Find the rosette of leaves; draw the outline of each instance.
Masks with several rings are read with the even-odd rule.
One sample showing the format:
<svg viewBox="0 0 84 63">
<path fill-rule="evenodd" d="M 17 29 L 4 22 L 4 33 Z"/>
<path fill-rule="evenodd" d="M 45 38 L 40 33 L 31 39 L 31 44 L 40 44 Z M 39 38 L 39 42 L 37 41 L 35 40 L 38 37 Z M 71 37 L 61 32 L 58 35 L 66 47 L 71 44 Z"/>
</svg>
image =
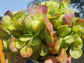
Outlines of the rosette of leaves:
<svg viewBox="0 0 84 63">
<path fill-rule="evenodd" d="M 59 1 L 52 0 L 48 0 L 50 1 L 46 1 L 46 5 L 45 2 L 41 2 L 36 6 L 37 5 L 33 5 L 33 7 L 29 7 L 28 9 L 28 13 L 25 13 L 25 10 L 22 10 L 17 12 L 13 12 L 7 11 L 4 15 L 0 23 L 0 39 L 4 40 L 3 41 L 4 52 L 6 56 L 9 60 L 9 63 L 22 63 L 26 61 L 27 60 L 38 60 L 43 57 L 45 57 L 45 59 L 50 59 L 46 61 L 45 62 L 45 63 L 50 61 L 54 63 L 54 62 L 65 63 L 71 63 L 71 57 L 75 59 L 77 59 L 82 56 L 82 51 L 81 49 L 83 45 L 84 35 L 84 29 L 83 31 L 84 25 L 84 19 L 76 18 L 73 13 L 74 13 L 73 11 L 68 9 L 69 4 L 69 0 L 57 0 Z M 14 58 L 11 58 L 12 57 Z"/>
</svg>

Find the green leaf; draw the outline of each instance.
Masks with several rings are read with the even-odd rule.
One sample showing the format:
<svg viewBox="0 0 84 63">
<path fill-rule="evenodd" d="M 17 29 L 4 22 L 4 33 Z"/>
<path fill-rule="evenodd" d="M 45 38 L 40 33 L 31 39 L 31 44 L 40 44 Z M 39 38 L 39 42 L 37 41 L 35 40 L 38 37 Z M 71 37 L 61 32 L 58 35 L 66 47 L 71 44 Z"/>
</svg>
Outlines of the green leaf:
<svg viewBox="0 0 84 63">
<path fill-rule="evenodd" d="M 58 53 L 60 51 L 62 43 L 62 38 L 59 38 L 55 47 L 56 47 L 56 52 Z"/>
<path fill-rule="evenodd" d="M 20 11 L 19 11 L 13 15 L 12 19 L 11 20 L 12 22 L 13 20 L 13 22 L 18 20 L 18 19 L 22 17 L 24 20 L 25 14 L 25 10 L 24 9 Z"/>
<path fill-rule="evenodd" d="M 64 14 L 60 15 L 55 18 L 51 20 L 51 24 L 52 23 L 55 30 L 57 30 L 57 27 L 63 24 L 63 21 L 62 20 L 64 15 L 62 15 Z"/>
<path fill-rule="evenodd" d="M 31 16 L 27 16 L 24 21 L 24 22 L 25 29 L 26 27 L 29 31 L 33 32 L 37 32 L 38 30 L 38 32 L 42 30 L 43 30 L 44 26 L 45 25 L 41 22 L 37 20 L 33 20 Z"/>
<path fill-rule="evenodd" d="M 72 31 L 75 33 L 77 33 L 81 31 L 82 29 L 80 25 L 76 25 L 72 27 Z"/>
<path fill-rule="evenodd" d="M 35 38 L 33 38 L 31 45 L 34 46 L 40 45 L 41 44 L 41 40 L 37 37 Z"/>
<path fill-rule="evenodd" d="M 21 48 L 25 45 L 26 45 L 27 41 L 21 41 L 17 39 L 16 41 L 15 39 L 16 44 L 16 48 L 20 49 Z"/>
<path fill-rule="evenodd" d="M 59 7 L 59 3 L 58 2 L 54 2 L 55 0 L 51 1 L 47 1 L 46 0 L 46 5 L 45 3 L 45 2 L 42 2 L 40 3 L 41 5 L 45 5 L 49 8 L 48 9 L 47 16 L 49 17 L 55 14 L 57 13 L 55 12 L 57 12 Z"/>
<path fill-rule="evenodd" d="M 31 33 L 35 33 L 39 32 L 43 30 L 45 25 L 44 26 L 44 21 L 37 17 L 38 16 L 32 17 L 34 16 L 30 17 L 32 16 L 27 16 L 24 21 L 23 23 L 26 29 L 28 29 L 28 32 Z M 39 19 L 36 19 L 37 18 Z"/>
<path fill-rule="evenodd" d="M 6 28 L 9 26 L 10 26 L 11 22 L 11 17 L 10 17 L 6 15 L 2 18 L 1 25 Z"/>
<path fill-rule="evenodd" d="M 26 16 L 23 23 L 26 29 L 28 29 L 29 31 L 33 30 L 31 29 L 32 27 L 32 17 L 30 16 Z"/>
<path fill-rule="evenodd" d="M 67 40 L 73 37 L 73 35 L 68 35 L 64 37 L 63 36 L 63 40 Z"/>
<path fill-rule="evenodd" d="M 73 42 L 74 46 L 78 46 L 83 44 L 82 40 L 78 34 L 76 34 L 74 35 L 75 39 L 75 40 L 74 44 Z"/>
<path fill-rule="evenodd" d="M 20 55 L 25 58 L 26 58 L 30 57 L 33 53 L 33 51 L 31 47 L 24 46 L 20 51 Z"/>
<path fill-rule="evenodd" d="M 61 48 L 65 48 L 67 51 L 68 48 L 75 40 L 72 34 L 68 35 L 64 37 L 63 38 Z"/>
<path fill-rule="evenodd" d="M 78 18 L 73 18 L 72 21 L 72 26 L 74 26 Z"/>
<path fill-rule="evenodd" d="M 38 32 L 42 30 L 43 30 L 44 26 L 43 27 L 44 24 L 36 20 L 32 22 L 32 26 L 31 27 L 33 28 L 31 28 L 33 32 L 37 32 L 38 30 Z"/>
<path fill-rule="evenodd" d="M 46 31 L 42 31 L 42 33 L 40 35 L 41 39 L 44 39 L 47 43 L 51 43 L 51 37 L 49 33 L 45 30 Z"/>
<path fill-rule="evenodd" d="M 45 45 L 41 44 L 41 47 L 40 56 L 44 56 L 48 53 L 48 49 Z"/>
<path fill-rule="evenodd" d="M 23 34 L 25 35 L 21 35 L 19 38 L 20 41 L 27 41 L 31 39 L 32 35 L 30 34 Z"/>
<path fill-rule="evenodd" d="M 7 40 L 3 40 L 3 46 L 4 50 L 5 50 L 9 49 L 9 45 Z"/>
<path fill-rule="evenodd" d="M 66 63 L 67 59 L 67 55 L 68 56 L 65 49 L 61 49 L 61 51 L 58 57 L 58 61 L 61 63 L 65 62 Z"/>
<path fill-rule="evenodd" d="M 34 60 L 38 60 L 40 56 L 39 52 L 40 53 L 41 46 L 39 45 L 35 46 L 32 46 L 33 52 L 32 56 L 28 59 Z"/>
<path fill-rule="evenodd" d="M 73 44 L 69 47 L 73 50 L 77 50 L 82 48 L 83 46 L 84 45 L 74 46 Z"/>
<path fill-rule="evenodd" d="M 8 40 L 8 39 L 10 36 L 10 32 L 9 31 L 4 29 L 5 28 L 0 27 L 0 39 L 3 40 Z"/>
<path fill-rule="evenodd" d="M 16 48 L 16 44 L 15 40 L 16 40 L 12 35 L 11 37 L 11 41 L 10 39 L 9 47 L 12 52 L 17 52 L 19 50 Z"/>
<path fill-rule="evenodd" d="M 24 29 L 25 29 L 22 23 L 18 22 L 13 22 L 13 27 L 14 25 L 15 29 L 22 32 L 23 30 Z"/>
<path fill-rule="evenodd" d="M 69 51 L 72 58 L 77 59 L 81 57 L 82 55 L 82 50 L 81 49 L 75 50 L 70 49 L 70 51 Z"/>
<path fill-rule="evenodd" d="M 74 40 L 75 40 L 70 46 L 71 49 L 74 50 L 81 49 L 83 45 L 83 44 L 82 40 L 78 34 L 75 34 L 74 36 Z"/>
<path fill-rule="evenodd" d="M 45 22 L 43 21 L 44 19 L 44 15 L 40 13 L 38 13 L 32 16 L 33 21 L 34 20 L 37 20 L 41 22 Z M 38 17 L 39 17 L 39 18 L 38 19 Z"/>
<path fill-rule="evenodd" d="M 82 40 L 80 39 L 82 38 L 76 38 L 78 39 L 74 41 L 76 42 L 73 43 L 74 46 L 78 46 L 83 44 Z"/>
<path fill-rule="evenodd" d="M 72 43 L 75 41 L 73 37 L 67 40 L 65 40 L 65 43 L 71 44 Z"/>
<path fill-rule="evenodd" d="M 59 26 L 58 26 L 57 30 L 57 34 L 62 37 L 65 36 L 70 33 L 71 30 L 72 29 L 67 26 L 69 25 L 61 25 Z"/>
</svg>

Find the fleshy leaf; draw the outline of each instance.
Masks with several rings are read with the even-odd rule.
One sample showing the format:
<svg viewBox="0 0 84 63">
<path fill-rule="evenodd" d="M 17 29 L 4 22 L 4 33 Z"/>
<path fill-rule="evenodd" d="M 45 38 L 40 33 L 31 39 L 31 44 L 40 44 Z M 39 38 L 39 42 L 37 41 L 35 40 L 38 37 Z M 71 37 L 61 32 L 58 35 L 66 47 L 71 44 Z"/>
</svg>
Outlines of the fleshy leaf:
<svg viewBox="0 0 84 63">
<path fill-rule="evenodd" d="M 62 43 L 62 38 L 59 38 L 55 44 L 54 48 L 56 49 L 56 53 L 58 53 L 60 50 Z"/>
<path fill-rule="evenodd" d="M 72 37 L 67 40 L 65 40 L 65 43 L 69 44 L 69 45 L 75 41 L 74 38 L 75 37 Z"/>
<path fill-rule="evenodd" d="M 1 27 L 0 28 L 0 39 L 5 40 L 7 40 L 10 36 L 10 32 L 7 30 Z"/>
<path fill-rule="evenodd" d="M 5 11 L 7 12 L 3 15 L 7 15 L 11 17 L 13 16 L 12 12 L 8 10 L 9 11 Z"/>
<path fill-rule="evenodd" d="M 73 16 L 75 15 L 70 12 L 68 12 L 64 15 L 63 20 L 63 22 L 64 24 L 69 26 L 70 28 L 72 25 L 72 21 L 75 16 Z"/>
<path fill-rule="evenodd" d="M 41 38 L 45 40 L 47 43 L 51 43 L 51 37 L 49 33 L 48 34 L 47 30 L 43 31 L 41 34 Z"/>
<path fill-rule="evenodd" d="M 22 23 L 18 22 L 13 22 L 13 27 L 14 25 L 15 29 L 22 32 L 24 28 L 25 31 L 25 29 Z"/>
<path fill-rule="evenodd" d="M 81 57 L 82 55 L 82 50 L 81 49 L 75 50 L 70 49 L 70 54 L 72 58 L 77 59 Z"/>
<path fill-rule="evenodd" d="M 30 34 L 25 34 L 19 37 L 20 42 L 21 41 L 27 41 L 31 39 L 32 35 Z"/>
<path fill-rule="evenodd" d="M 20 51 L 20 55 L 25 58 L 26 58 L 30 57 L 33 53 L 33 51 L 31 47 L 24 46 Z"/>
<path fill-rule="evenodd" d="M 17 52 L 19 50 L 16 48 L 16 44 L 15 39 L 12 35 L 11 37 L 11 41 L 10 39 L 9 47 L 12 52 Z"/>
<path fill-rule="evenodd" d="M 71 29 L 71 28 L 68 27 L 68 25 L 60 25 L 59 27 L 58 25 L 57 31 L 58 35 L 62 37 L 65 36 L 70 33 Z"/>
<path fill-rule="evenodd" d="M 72 31 L 75 33 L 77 33 L 81 31 L 82 29 L 83 28 L 79 25 L 76 25 L 72 27 Z"/>
<path fill-rule="evenodd" d="M 46 60 L 45 59 L 44 63 L 59 63 L 58 59 L 56 58 L 58 57 L 52 56 L 48 56 Z"/>
<path fill-rule="evenodd" d="M 51 24 L 52 23 L 55 30 L 57 30 L 57 27 L 63 24 L 63 21 L 62 20 L 64 15 L 62 15 L 64 14 L 60 15 L 54 19 L 51 20 Z"/>
<path fill-rule="evenodd" d="M 67 63 L 67 57 L 68 57 L 65 49 L 61 49 L 61 52 L 59 56 L 58 57 L 59 62 L 62 63 Z"/>
<path fill-rule="evenodd" d="M 18 20 L 19 18 L 23 17 L 24 20 L 25 14 L 25 10 L 24 9 L 14 14 L 11 20 L 12 22 L 13 20 L 13 22 Z"/>
<path fill-rule="evenodd" d="M 1 24 L 3 27 L 8 28 L 9 25 L 10 27 L 11 22 L 11 18 L 9 16 L 5 15 L 2 19 Z"/>
<path fill-rule="evenodd" d="M 4 50 L 8 50 L 9 49 L 9 45 L 7 40 L 3 40 L 3 46 Z"/>
<path fill-rule="evenodd" d="M 19 49 L 23 47 L 25 44 L 26 46 L 27 41 L 21 41 L 17 39 L 15 40 L 16 44 L 16 48 Z"/>
<path fill-rule="evenodd" d="M 74 36 L 74 40 L 76 40 L 71 44 L 70 48 L 73 50 L 76 50 L 81 49 L 83 45 L 82 40 L 78 34 L 75 34 Z"/>
<path fill-rule="evenodd" d="M 76 34 L 74 35 L 75 39 L 75 40 L 74 44 L 73 42 L 74 46 L 78 46 L 83 44 L 82 41 L 82 40 L 78 34 Z"/>
<path fill-rule="evenodd" d="M 35 38 L 33 38 L 31 45 L 34 46 L 40 45 L 41 44 L 41 40 L 37 37 Z"/>
<path fill-rule="evenodd" d="M 30 7 L 28 10 L 29 14 L 33 16 L 33 15 L 39 13 L 37 12 L 44 14 L 48 13 L 47 12 L 47 8 L 48 10 L 47 6 L 43 5 L 41 5 L 34 7 Z"/>
<path fill-rule="evenodd" d="M 39 52 L 40 54 L 40 50 L 41 46 L 39 45 L 35 46 L 32 46 L 33 53 L 31 57 L 28 59 L 34 60 L 38 60 L 40 56 Z"/>
<path fill-rule="evenodd" d="M 45 2 L 41 2 L 41 5 L 45 5 L 48 7 L 48 11 L 47 14 L 48 18 L 51 18 L 49 19 L 54 18 L 60 13 L 58 12 L 57 12 L 59 7 L 59 3 L 58 2 L 50 1 L 46 1 L 46 4 L 45 3 Z"/>
<path fill-rule="evenodd" d="M 44 29 L 44 25 L 43 22 L 38 21 L 40 20 L 32 20 L 34 19 L 30 16 L 27 16 L 24 21 L 23 23 L 26 29 L 28 29 L 28 31 L 33 32 L 37 32 L 38 31 L 39 32 Z"/>
<path fill-rule="evenodd" d="M 55 50 L 54 45 L 57 40 L 56 31 L 53 30 L 53 25 L 52 24 L 46 15 L 44 15 L 44 22 L 49 33 L 51 37 L 51 43 L 49 43 L 47 44 L 50 49 L 51 49 L 50 52 L 50 53 L 55 54 Z M 53 49 L 53 53 L 52 51 Z"/>
<path fill-rule="evenodd" d="M 75 40 L 73 36 L 74 35 L 68 35 L 64 37 L 63 38 L 63 42 L 62 40 L 61 48 L 65 48 L 67 51 L 68 48 Z"/>
<path fill-rule="evenodd" d="M 79 25 L 83 27 L 84 27 L 84 19 L 79 19 L 81 18 L 77 19 L 77 22 L 76 20 L 75 25 Z"/>
<path fill-rule="evenodd" d="M 41 44 L 41 47 L 40 56 L 44 56 L 48 53 L 48 49 L 45 45 Z"/>
<path fill-rule="evenodd" d="M 32 17 L 31 16 L 27 16 L 27 18 L 26 16 L 23 23 L 25 27 L 25 28 L 30 29 L 32 26 Z"/>
<path fill-rule="evenodd" d="M 37 32 L 38 30 L 38 32 L 42 30 L 44 27 L 42 23 L 38 21 L 33 21 L 32 26 L 32 31 Z M 42 28 L 42 26 L 43 26 L 43 27 Z"/>
</svg>

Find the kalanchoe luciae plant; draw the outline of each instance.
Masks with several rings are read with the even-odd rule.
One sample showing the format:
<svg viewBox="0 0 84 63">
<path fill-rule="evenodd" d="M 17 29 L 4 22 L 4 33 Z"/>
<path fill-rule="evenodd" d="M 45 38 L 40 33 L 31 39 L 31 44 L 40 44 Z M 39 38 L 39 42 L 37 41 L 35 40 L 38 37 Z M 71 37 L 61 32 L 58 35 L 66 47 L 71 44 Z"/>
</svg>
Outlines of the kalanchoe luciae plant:
<svg viewBox="0 0 84 63">
<path fill-rule="evenodd" d="M 43 57 L 44 58 L 46 59 L 42 60 L 46 63 L 50 61 L 50 62 L 55 63 L 71 63 L 71 57 L 75 59 L 77 59 L 82 56 L 82 51 L 81 49 L 83 45 L 83 41 L 81 40 L 84 40 L 84 34 L 83 27 L 84 29 L 83 23 L 84 25 L 84 19 L 80 19 L 80 18 L 74 16 L 74 12 L 73 10 L 69 10 L 68 5 L 69 7 L 69 0 L 60 0 L 56 1 L 54 0 L 50 0 L 45 2 L 41 2 L 37 5 L 34 5 L 28 8 L 28 13 L 25 13 L 25 10 L 23 10 L 13 13 L 11 11 L 7 11 L 4 15 L 1 22 L 0 23 L 0 39 L 4 40 L 3 41 L 3 43 L 4 51 L 5 55 L 9 61 L 9 63 L 23 63 L 27 60 L 36 60 L 41 61 Z M 11 58 L 12 57 L 14 58 Z"/>
</svg>

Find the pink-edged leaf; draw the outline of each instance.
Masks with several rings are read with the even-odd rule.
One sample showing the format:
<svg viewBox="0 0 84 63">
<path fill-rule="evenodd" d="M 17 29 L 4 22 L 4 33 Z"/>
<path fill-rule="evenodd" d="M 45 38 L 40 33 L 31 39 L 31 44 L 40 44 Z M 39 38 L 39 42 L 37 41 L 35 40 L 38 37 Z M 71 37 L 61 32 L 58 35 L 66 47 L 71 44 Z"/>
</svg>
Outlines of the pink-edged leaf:
<svg viewBox="0 0 84 63">
<path fill-rule="evenodd" d="M 6 12 L 4 15 L 7 15 L 11 17 L 13 16 L 12 12 L 9 10 L 7 11 Z"/>
<path fill-rule="evenodd" d="M 65 2 L 69 2 L 69 0 L 63 0 L 59 0 L 60 3 L 63 3 L 65 1 Z"/>
<path fill-rule="evenodd" d="M 44 22 L 48 30 L 48 31 L 52 33 L 53 31 L 53 26 L 50 21 L 46 15 L 44 15 Z"/>
<path fill-rule="evenodd" d="M 11 39 L 9 45 L 10 50 L 13 52 L 17 52 L 18 50 L 16 47 L 16 43 L 14 42 L 15 38 L 11 35 Z"/>
<path fill-rule="evenodd" d="M 37 9 L 35 7 L 31 7 L 29 8 L 28 9 L 28 13 L 32 16 L 36 14 L 37 13 L 38 13 Z"/>
<path fill-rule="evenodd" d="M 28 8 L 28 13 L 32 16 L 35 14 L 39 13 L 46 14 L 48 9 L 47 6 L 43 5 L 39 5 L 41 6 L 32 7 Z"/>
<path fill-rule="evenodd" d="M 33 53 L 33 52 L 32 48 L 28 47 L 24 46 L 26 47 L 23 47 L 20 51 L 20 55 L 25 58 L 26 58 L 30 57 Z"/>
<path fill-rule="evenodd" d="M 53 54 L 57 54 L 57 46 L 56 48 L 57 44 L 57 38 L 55 30 L 54 32 L 50 34 L 51 36 L 51 38 L 52 42 L 47 44 L 48 46 L 49 49 L 50 47 L 49 53 Z"/>
<path fill-rule="evenodd" d="M 0 27 L 0 39 L 4 40 L 8 40 L 8 39 L 10 36 L 11 35 L 9 31 L 2 27 Z"/>
<path fill-rule="evenodd" d="M 67 57 L 68 57 L 65 49 L 61 49 L 61 52 L 58 58 L 59 62 L 62 63 L 67 63 Z"/>
<path fill-rule="evenodd" d="M 46 15 L 44 15 L 44 22 L 46 26 L 48 31 L 50 34 L 52 42 L 47 44 L 48 46 L 51 50 L 49 51 L 51 54 L 55 54 L 56 52 L 55 44 L 57 40 L 56 31 L 53 30 L 53 26 L 50 21 Z"/>
<path fill-rule="evenodd" d="M 64 15 L 63 20 L 63 22 L 64 24 L 69 26 L 70 27 L 71 27 L 73 18 L 75 18 L 74 14 L 70 13 L 72 12 L 68 12 Z"/>
<path fill-rule="evenodd" d="M 84 19 L 82 19 L 78 18 L 76 22 L 74 23 L 79 25 L 80 23 L 80 25 L 84 25 Z"/>
<path fill-rule="evenodd" d="M 44 62 L 45 63 L 58 63 L 58 61 L 57 57 L 53 56 L 50 56 L 50 54 Z"/>
<path fill-rule="evenodd" d="M 48 7 L 44 5 L 39 5 L 41 6 L 37 6 L 36 8 L 38 11 L 39 12 L 43 14 L 46 14 L 48 9 Z"/>
</svg>

